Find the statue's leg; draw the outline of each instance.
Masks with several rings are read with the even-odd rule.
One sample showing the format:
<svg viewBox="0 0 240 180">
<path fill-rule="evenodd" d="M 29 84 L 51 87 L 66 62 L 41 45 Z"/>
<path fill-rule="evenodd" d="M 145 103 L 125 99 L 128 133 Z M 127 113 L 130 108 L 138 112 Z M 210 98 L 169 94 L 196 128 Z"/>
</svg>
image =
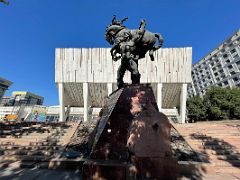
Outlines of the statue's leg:
<svg viewBox="0 0 240 180">
<path fill-rule="evenodd" d="M 159 43 L 157 46 L 156 45 L 154 49 L 156 50 L 162 47 L 163 43 L 163 38 L 161 34 L 160 33 L 156 33 L 154 34 L 155 36 L 158 40 L 158 44 Z"/>
<path fill-rule="evenodd" d="M 138 70 L 138 61 L 136 61 L 132 59 L 130 59 L 129 62 L 128 70 L 131 72 L 131 76 L 132 84 L 140 84 L 140 76 L 141 76 Z"/>
<path fill-rule="evenodd" d="M 154 54 L 153 56 L 154 52 L 154 49 L 150 49 L 149 52 L 149 54 L 151 61 L 154 61 Z"/>
<path fill-rule="evenodd" d="M 142 20 L 140 24 L 139 30 L 136 31 L 136 35 L 135 33 L 132 37 L 132 41 L 135 43 L 138 43 L 143 36 L 145 32 L 145 27 L 146 25 L 145 20 Z"/>
<path fill-rule="evenodd" d="M 119 89 L 123 87 L 124 83 L 123 78 L 127 68 L 126 63 L 121 62 L 121 64 L 118 69 L 117 74 L 117 85 Z"/>
<path fill-rule="evenodd" d="M 116 48 L 118 46 L 115 45 L 111 48 L 110 52 L 112 57 L 112 61 L 113 59 L 115 62 L 116 56 L 115 57 Z"/>
</svg>

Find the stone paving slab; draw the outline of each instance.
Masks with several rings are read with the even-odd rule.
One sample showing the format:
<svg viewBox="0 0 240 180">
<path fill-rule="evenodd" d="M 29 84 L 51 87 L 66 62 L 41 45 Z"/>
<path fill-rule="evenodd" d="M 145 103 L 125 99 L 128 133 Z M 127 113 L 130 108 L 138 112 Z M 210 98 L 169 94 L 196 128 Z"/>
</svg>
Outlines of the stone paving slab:
<svg viewBox="0 0 240 180">
<path fill-rule="evenodd" d="M 204 164 L 205 172 L 201 171 L 196 167 L 193 169 L 194 171 L 190 177 L 182 177 L 181 179 L 187 178 L 192 179 L 190 178 L 197 179 L 218 180 L 225 179 L 223 180 L 240 179 L 240 161 L 239 157 L 240 153 L 240 119 L 235 121 L 231 121 L 203 122 L 187 124 L 175 124 L 175 126 L 180 133 L 194 150 L 198 152 L 200 155 L 204 156 L 208 163 Z"/>
<path fill-rule="evenodd" d="M 71 171 L 61 170 L 50 170 L 46 169 L 30 168 L 25 169 L 13 167 L 10 167 L 6 168 L 0 168 L 0 179 L 3 180 L 47 180 L 45 179 L 54 180 L 67 180 L 65 179 L 74 180 L 81 180 L 81 174 L 79 170 Z"/>
</svg>

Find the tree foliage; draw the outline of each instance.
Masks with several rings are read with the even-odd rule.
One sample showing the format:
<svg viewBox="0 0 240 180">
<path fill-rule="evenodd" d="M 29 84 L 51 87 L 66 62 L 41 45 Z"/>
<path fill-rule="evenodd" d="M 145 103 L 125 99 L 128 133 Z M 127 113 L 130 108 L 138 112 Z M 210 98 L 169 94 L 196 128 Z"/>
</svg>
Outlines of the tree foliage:
<svg viewBox="0 0 240 180">
<path fill-rule="evenodd" d="M 197 96 L 191 98 L 187 100 L 187 104 L 188 116 L 191 120 L 199 121 L 200 120 L 211 120 L 232 119 L 240 119 L 240 88 L 233 88 L 233 89 L 217 87 L 213 87 L 207 91 L 205 95 L 201 98 Z"/>
<path fill-rule="evenodd" d="M 206 113 L 206 108 L 204 107 L 203 100 L 202 98 L 198 96 L 195 96 L 187 100 L 187 107 L 188 113 L 187 113 L 190 120 L 198 121 L 199 120 L 205 119 Z"/>
<path fill-rule="evenodd" d="M 227 88 L 214 87 L 208 90 L 203 98 L 203 100 L 207 110 L 208 119 L 213 120 L 226 119 L 229 117 L 230 113 L 230 106 L 231 94 L 230 92 L 231 90 Z"/>
</svg>

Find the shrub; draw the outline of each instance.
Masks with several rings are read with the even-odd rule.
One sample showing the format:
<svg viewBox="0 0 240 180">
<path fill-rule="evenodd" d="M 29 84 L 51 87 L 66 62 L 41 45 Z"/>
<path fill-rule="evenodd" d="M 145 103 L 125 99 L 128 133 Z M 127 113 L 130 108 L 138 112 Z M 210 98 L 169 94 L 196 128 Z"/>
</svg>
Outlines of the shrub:
<svg viewBox="0 0 240 180">
<path fill-rule="evenodd" d="M 230 100 L 231 102 L 232 97 L 230 92 L 231 90 L 227 88 L 215 87 L 212 88 L 208 90 L 203 98 L 204 103 L 207 110 L 207 118 L 210 120 L 215 120 L 226 119 L 230 117 L 230 109 L 231 105 Z"/>
<path fill-rule="evenodd" d="M 196 96 L 194 97 L 193 97 L 187 100 L 187 106 L 188 114 L 187 114 L 189 119 L 192 121 L 192 120 L 196 121 L 200 120 L 205 119 L 206 115 L 206 110 L 204 105 L 203 102 L 202 98 L 198 97 L 200 96 Z"/>
<path fill-rule="evenodd" d="M 227 114 L 221 111 L 222 110 L 218 107 L 210 107 L 209 110 L 208 119 L 213 120 L 217 120 L 224 119 L 228 118 Z"/>
<path fill-rule="evenodd" d="M 233 88 L 231 91 L 231 95 L 232 97 L 230 101 L 230 118 L 233 119 L 231 118 L 236 119 L 234 118 L 239 119 L 240 117 L 240 89 L 238 88 Z"/>
</svg>

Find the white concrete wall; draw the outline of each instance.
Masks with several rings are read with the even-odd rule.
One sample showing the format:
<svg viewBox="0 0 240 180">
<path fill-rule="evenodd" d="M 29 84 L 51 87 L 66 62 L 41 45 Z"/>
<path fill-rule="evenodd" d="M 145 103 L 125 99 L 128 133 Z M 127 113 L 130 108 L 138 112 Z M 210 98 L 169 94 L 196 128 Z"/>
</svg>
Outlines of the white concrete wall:
<svg viewBox="0 0 240 180">
<path fill-rule="evenodd" d="M 110 48 L 56 48 L 55 67 L 55 82 L 76 82 L 81 83 L 85 82 L 102 83 L 116 83 L 117 71 L 121 61 L 112 61 L 110 53 Z M 191 81 L 192 50 L 192 48 L 164 48 L 158 50 L 154 53 L 155 61 L 151 61 L 147 53 L 145 58 L 139 60 L 139 70 L 141 74 L 141 82 L 144 83 L 190 83 Z M 126 73 L 125 81 L 130 82 L 130 73 Z"/>
<path fill-rule="evenodd" d="M 47 106 L 43 106 L 36 105 L 32 106 L 0 106 L 0 118 L 6 116 L 4 115 L 17 114 L 19 117 L 19 119 L 24 118 L 30 113 L 36 110 L 39 111 L 45 111 L 46 107 Z M 58 112 L 59 114 L 59 109 Z"/>
<path fill-rule="evenodd" d="M 0 118 L 6 116 L 4 115 L 13 114 L 17 114 L 20 108 L 20 106 L 12 107 L 14 106 L 0 106 Z"/>
</svg>

